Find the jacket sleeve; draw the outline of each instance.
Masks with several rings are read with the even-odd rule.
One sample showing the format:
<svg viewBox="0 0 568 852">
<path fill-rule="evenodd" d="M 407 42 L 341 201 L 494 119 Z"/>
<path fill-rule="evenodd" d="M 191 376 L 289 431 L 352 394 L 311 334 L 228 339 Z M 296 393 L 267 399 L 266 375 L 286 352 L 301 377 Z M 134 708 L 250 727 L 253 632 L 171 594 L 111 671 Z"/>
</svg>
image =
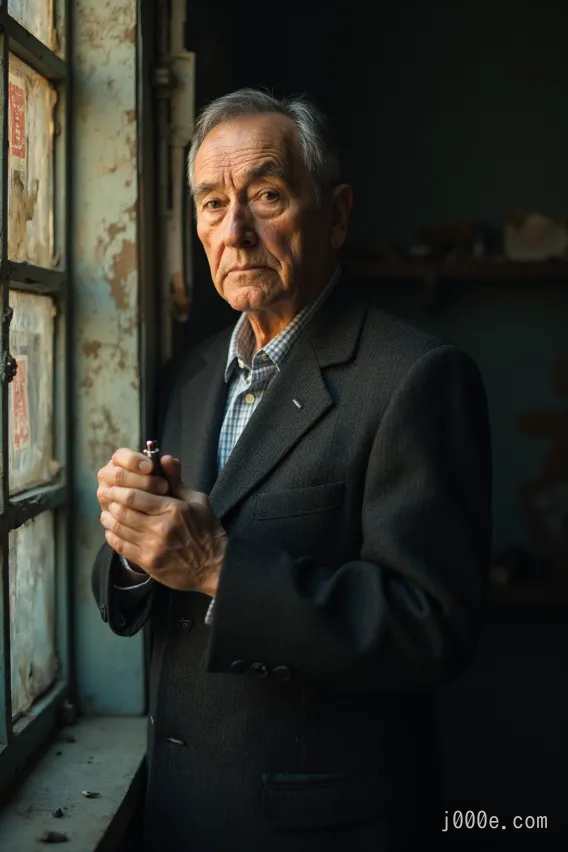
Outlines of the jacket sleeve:
<svg viewBox="0 0 568 852">
<path fill-rule="evenodd" d="M 92 573 L 92 590 L 98 605 L 101 617 L 116 634 L 124 636 L 133 636 L 143 627 L 150 614 L 156 590 L 156 583 L 152 578 L 149 582 L 132 589 L 120 589 L 115 587 L 116 564 L 120 557 L 108 544 L 104 543 L 96 557 Z"/>
<path fill-rule="evenodd" d="M 376 691 L 429 689 L 453 678 L 469 663 L 476 646 L 479 617 L 485 598 L 491 540 L 491 451 L 486 397 L 479 371 L 470 357 L 451 346 L 440 346 L 419 357 L 409 370 L 392 395 L 378 427 L 368 461 L 362 507 L 363 543 L 356 559 L 341 565 L 320 565 L 312 557 L 296 558 L 277 546 L 230 536 L 215 602 L 207 661 L 210 672 L 239 672 L 291 678 L 323 688 Z"/>
</svg>

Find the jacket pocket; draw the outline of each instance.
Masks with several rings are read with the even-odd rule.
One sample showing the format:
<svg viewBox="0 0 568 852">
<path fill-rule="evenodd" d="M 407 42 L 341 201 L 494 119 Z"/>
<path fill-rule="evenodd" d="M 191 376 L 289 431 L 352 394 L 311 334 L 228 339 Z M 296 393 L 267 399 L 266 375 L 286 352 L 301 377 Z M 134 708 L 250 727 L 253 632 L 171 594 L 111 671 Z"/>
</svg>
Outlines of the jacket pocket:
<svg viewBox="0 0 568 852">
<path fill-rule="evenodd" d="M 379 779 L 356 774 L 338 773 L 265 773 L 263 777 L 263 803 L 266 817 L 275 827 L 285 829 L 305 829 L 354 824 L 385 819 L 388 811 L 385 786 Z"/>
<path fill-rule="evenodd" d="M 339 507 L 344 500 L 345 485 L 343 481 L 280 491 L 268 492 L 258 494 L 256 500 L 256 519 L 265 519 L 315 513 L 321 512 Z"/>
</svg>

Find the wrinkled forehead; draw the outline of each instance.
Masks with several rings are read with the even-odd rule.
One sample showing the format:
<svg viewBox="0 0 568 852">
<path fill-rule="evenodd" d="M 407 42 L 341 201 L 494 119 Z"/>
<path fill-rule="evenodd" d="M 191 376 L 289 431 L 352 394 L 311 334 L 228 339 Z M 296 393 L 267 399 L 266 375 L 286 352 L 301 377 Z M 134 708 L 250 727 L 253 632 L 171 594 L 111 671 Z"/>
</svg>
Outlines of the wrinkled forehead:
<svg viewBox="0 0 568 852">
<path fill-rule="evenodd" d="M 292 184 L 302 183 L 307 173 L 301 154 L 298 132 L 295 123 L 287 117 L 279 114 L 267 114 L 233 119 L 216 126 L 205 138 L 198 150 L 195 161 L 194 180 L 196 187 L 229 180 L 239 183 L 259 173 L 270 174 Z"/>
</svg>

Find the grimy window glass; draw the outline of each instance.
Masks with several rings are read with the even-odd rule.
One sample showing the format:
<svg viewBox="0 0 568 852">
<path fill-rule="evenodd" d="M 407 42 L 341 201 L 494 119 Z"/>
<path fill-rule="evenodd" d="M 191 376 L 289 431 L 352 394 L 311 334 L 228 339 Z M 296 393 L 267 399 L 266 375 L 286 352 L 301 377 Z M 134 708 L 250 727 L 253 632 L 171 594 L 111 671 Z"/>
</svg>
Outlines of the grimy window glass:
<svg viewBox="0 0 568 852">
<path fill-rule="evenodd" d="M 56 260 L 53 253 L 53 207 L 54 195 L 53 152 L 53 117 L 56 95 L 54 88 L 42 77 L 16 57 L 10 55 L 9 68 L 9 128 L 8 179 L 9 183 L 8 202 L 9 223 L 8 238 L 8 259 L 25 261 L 42 266 L 52 266 Z"/>
<path fill-rule="evenodd" d="M 69 502 L 68 498 L 69 370 L 69 281 L 68 246 L 65 241 L 69 218 L 69 186 L 68 67 L 59 54 L 70 0 L 0 0 L 0 289 L 2 300 L 0 315 L 0 709 L 0 795 L 55 729 L 58 708 L 67 697 L 69 684 L 68 626 L 67 622 Z"/>
<path fill-rule="evenodd" d="M 56 52 L 58 47 L 55 29 L 53 27 L 53 0 L 8 0 L 8 11 L 11 16 L 30 32 L 46 45 Z"/>
</svg>

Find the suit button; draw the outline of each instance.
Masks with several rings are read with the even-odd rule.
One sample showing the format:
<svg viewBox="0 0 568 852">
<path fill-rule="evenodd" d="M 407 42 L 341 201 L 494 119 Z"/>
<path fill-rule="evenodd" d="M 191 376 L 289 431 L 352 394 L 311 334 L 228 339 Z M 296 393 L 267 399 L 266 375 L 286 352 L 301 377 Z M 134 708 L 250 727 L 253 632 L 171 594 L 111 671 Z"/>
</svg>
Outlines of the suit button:
<svg viewBox="0 0 568 852">
<path fill-rule="evenodd" d="M 273 676 L 277 679 L 283 681 L 290 680 L 291 676 L 291 669 L 287 666 L 286 665 L 275 667 L 272 671 Z"/>
<path fill-rule="evenodd" d="M 243 660 L 237 660 L 232 662 L 230 668 L 233 673 L 238 674 L 243 674 L 248 672 L 249 666 L 247 662 Z"/>
<path fill-rule="evenodd" d="M 250 668 L 249 673 L 257 677 L 262 678 L 266 677 L 268 674 L 268 669 L 266 665 L 260 662 L 253 662 Z"/>
<path fill-rule="evenodd" d="M 101 616 L 104 622 L 107 622 L 108 620 L 107 612 L 107 608 L 105 604 L 101 604 L 99 608 Z"/>
<path fill-rule="evenodd" d="M 191 620 L 187 618 L 178 618 L 177 623 L 178 629 L 183 632 L 188 633 L 192 628 L 193 624 Z"/>
</svg>

